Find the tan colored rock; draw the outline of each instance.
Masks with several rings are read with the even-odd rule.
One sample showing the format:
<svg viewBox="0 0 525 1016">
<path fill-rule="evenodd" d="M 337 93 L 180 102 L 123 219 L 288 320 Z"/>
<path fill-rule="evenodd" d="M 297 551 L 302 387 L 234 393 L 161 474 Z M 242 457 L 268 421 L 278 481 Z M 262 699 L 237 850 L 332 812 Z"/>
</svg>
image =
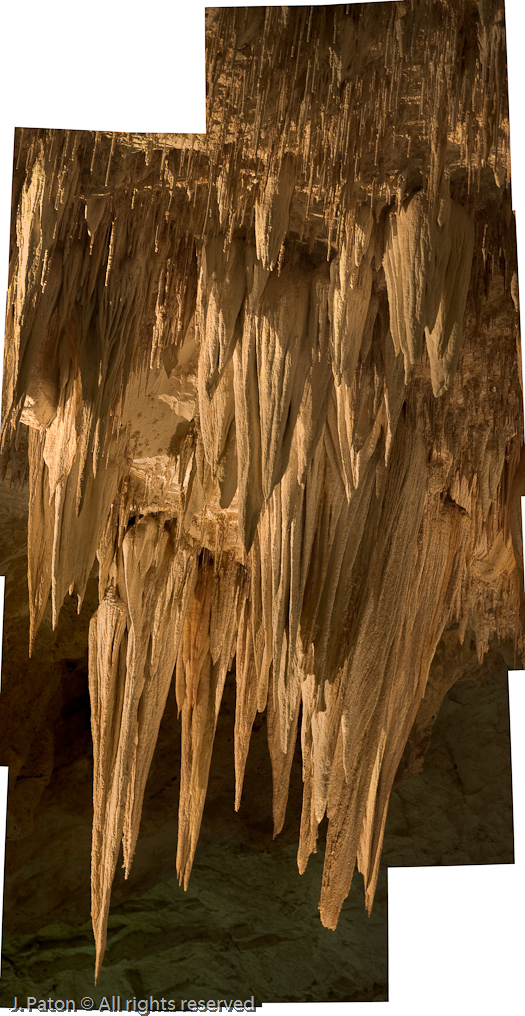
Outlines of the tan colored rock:
<svg viewBox="0 0 525 1016">
<path fill-rule="evenodd" d="M 21 436 L 29 427 L 29 586 L 31 646 L 51 596 L 53 626 L 69 590 L 80 606 L 94 562 L 98 560 L 100 603 L 90 625 L 90 685 L 94 762 L 92 910 L 98 976 L 104 952 L 111 887 L 121 842 L 128 876 L 137 840 L 146 782 L 173 674 L 182 730 L 177 873 L 186 888 L 195 855 L 224 683 L 235 661 L 235 808 L 239 809 L 251 732 L 257 711 L 267 710 L 275 835 L 282 829 L 300 715 L 304 789 L 297 865 L 303 872 L 325 814 L 329 826 L 320 907 L 323 924 L 335 928 L 356 864 L 364 877 L 368 908 L 373 904 L 389 798 L 416 716 L 421 717 L 432 659 L 446 627 L 457 622 L 460 641 L 472 635 L 481 659 L 493 637 L 512 638 L 523 652 L 523 559 L 518 519 L 523 467 L 515 238 L 508 194 L 508 112 L 501 70 L 505 44 L 499 3 L 481 11 L 477 36 L 464 4 L 450 0 L 448 21 L 427 0 L 421 5 L 375 6 L 208 12 L 208 132 L 205 139 L 63 131 L 18 131 L 15 155 L 22 176 L 16 190 L 7 318 L 2 438 L 5 469 L 14 477 Z"/>
</svg>

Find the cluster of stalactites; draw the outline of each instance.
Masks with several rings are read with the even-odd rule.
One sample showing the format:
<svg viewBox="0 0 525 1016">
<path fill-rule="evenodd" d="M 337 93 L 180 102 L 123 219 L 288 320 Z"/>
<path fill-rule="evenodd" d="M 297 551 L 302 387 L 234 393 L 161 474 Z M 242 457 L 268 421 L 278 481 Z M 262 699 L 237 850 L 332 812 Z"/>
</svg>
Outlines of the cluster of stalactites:
<svg viewBox="0 0 525 1016">
<path fill-rule="evenodd" d="M 425 687 L 432 658 L 446 623 L 459 617 L 463 633 L 473 609 L 481 639 L 485 637 L 494 603 L 479 601 L 479 582 L 501 586 L 504 611 L 512 618 L 515 567 L 508 539 L 482 525 L 486 498 L 499 511 L 506 435 L 501 435 L 500 446 L 485 443 L 478 480 L 458 476 L 443 433 L 430 466 L 421 430 L 401 408 L 405 394 L 404 359 L 395 353 L 389 333 L 373 334 L 368 354 L 358 368 L 360 384 L 347 390 L 348 418 L 360 423 L 345 440 L 367 448 L 355 485 L 345 485 L 336 390 L 332 372 L 310 392 L 293 430 L 286 466 L 263 505 L 244 565 L 229 554 L 217 558 L 189 544 L 180 526 L 149 516 L 131 524 L 116 552 L 109 547 L 100 564 L 104 597 L 91 626 L 90 677 L 94 706 L 95 782 L 93 913 L 100 970 L 110 890 L 121 838 L 128 871 L 136 839 L 145 780 L 174 666 L 177 702 L 182 719 L 181 782 L 177 868 L 182 884 L 188 884 L 203 808 L 216 723 L 226 676 L 234 660 L 237 692 L 235 726 L 236 807 L 240 807 L 245 764 L 255 712 L 266 709 L 274 788 L 274 829 L 282 828 L 300 707 L 304 789 L 298 860 L 301 872 L 316 845 L 319 822 L 328 813 L 327 847 L 320 907 L 323 923 L 334 928 L 357 861 L 365 880 L 368 907 L 372 906 L 390 789 Z M 387 465 L 385 460 L 388 401 L 392 432 Z M 325 405 L 313 428 L 311 402 Z M 477 567 L 478 588 L 471 587 L 468 568 Z M 283 291 L 280 315 L 287 315 Z M 381 387 L 370 383 L 382 373 Z M 287 333 L 276 332 L 275 346 Z"/>
<path fill-rule="evenodd" d="M 204 245 L 200 265 L 197 304 L 197 330 L 200 346 L 199 371 L 199 420 L 205 454 L 213 478 L 220 484 L 222 503 L 227 508 L 236 489 L 240 532 L 246 550 L 250 549 L 262 511 L 287 470 L 293 451 L 297 483 L 303 488 L 327 419 L 334 421 L 334 447 L 348 500 L 359 485 L 361 474 L 373 456 L 383 433 L 383 463 L 386 467 L 410 370 L 422 360 L 425 335 L 434 397 L 439 397 L 453 382 L 461 348 L 464 316 L 474 245 L 474 224 L 465 209 L 450 198 L 446 181 L 433 217 L 424 193 L 417 192 L 392 211 L 386 224 L 365 205 L 347 222 L 339 256 L 328 266 L 279 261 L 289 223 L 294 164 L 291 158 L 284 164 L 281 178 L 273 178 L 259 196 L 256 206 L 255 245 L 218 236 Z M 404 377 L 400 373 L 399 353 L 403 353 Z"/>
<path fill-rule="evenodd" d="M 245 554 L 209 556 L 183 529 L 150 517 L 134 523 L 115 551 L 108 540 L 103 575 L 104 598 L 92 624 L 92 660 L 104 660 L 111 646 L 115 688 L 125 689 L 104 726 L 112 732 L 108 758 L 114 760 L 129 734 L 129 719 L 152 717 L 145 734 L 137 730 L 126 762 L 116 767 L 128 780 L 117 805 L 107 794 L 108 778 L 96 777 L 93 888 L 98 971 L 103 953 L 110 887 L 121 837 L 128 870 L 137 834 L 145 779 L 174 662 L 177 700 L 182 720 L 181 785 L 177 868 L 182 884 L 188 884 L 203 809 L 216 722 L 226 675 L 235 659 L 237 695 L 235 726 L 236 807 L 240 807 L 245 764 L 255 714 L 266 709 L 274 788 L 274 829 L 282 828 L 300 710 L 304 789 L 298 860 L 301 872 L 316 847 L 318 825 L 326 813 L 329 819 L 320 909 L 323 923 L 334 928 L 357 862 L 365 880 L 367 906 L 372 907 L 391 786 L 425 688 L 434 652 L 446 624 L 455 619 L 475 630 L 481 655 L 493 630 L 509 635 L 519 592 L 510 535 L 503 530 L 506 474 L 515 471 L 518 421 L 496 437 L 487 428 L 466 473 L 459 470 L 458 436 L 445 423 L 455 404 L 453 391 L 427 446 L 423 436 L 421 390 L 427 400 L 446 399 L 455 382 L 472 254 L 473 224 L 445 190 L 433 216 L 424 195 L 416 194 L 393 211 L 384 235 L 367 207 L 347 223 L 340 253 L 330 267 L 279 260 L 290 206 L 289 159 L 282 178 L 260 194 L 254 243 L 218 236 L 205 243 L 200 260 L 196 310 L 198 343 L 198 448 L 187 472 L 193 517 L 204 513 L 217 494 L 224 511 L 235 501 Z M 152 634 L 137 684 L 134 658 L 142 629 Z M 426 336 L 430 377 L 422 389 L 413 375 L 422 359 Z M 178 599 L 158 592 L 176 587 L 166 571 L 177 576 Z M 494 617 L 494 581 L 503 609 Z M 167 666 L 153 659 L 162 641 Z M 102 681 L 105 663 L 89 668 Z M 134 589 L 140 590 L 139 609 L 133 607 Z M 94 741 L 102 742 L 102 725 L 94 730 Z M 416 410 L 409 411 L 410 392 L 415 392 Z"/>
<path fill-rule="evenodd" d="M 275 832 L 282 828 L 300 707 L 304 792 L 298 862 L 303 871 L 325 812 L 330 817 L 320 916 L 334 927 L 357 860 L 372 905 L 390 790 L 443 627 L 453 617 L 476 630 L 481 653 L 495 624 L 491 581 L 498 583 L 508 619 L 515 599 L 515 566 L 508 539 L 493 521 L 501 515 L 506 448 L 517 427 L 490 438 L 488 430 L 469 471 L 461 473 L 457 433 L 444 422 L 451 413 L 473 246 L 473 226 L 465 209 L 450 199 L 445 178 L 434 206 L 421 191 L 401 198 L 386 214 L 363 204 L 344 222 L 339 253 L 329 266 L 285 252 L 297 166 L 289 153 L 278 176 L 269 176 L 256 198 L 253 240 L 219 235 L 203 244 L 196 283 L 195 327 L 199 350 L 195 431 L 180 469 L 186 512 L 175 521 L 152 515 L 130 522 L 124 491 L 129 467 L 126 432 L 118 425 L 126 403 L 126 365 L 136 363 L 146 323 L 151 330 L 142 369 L 155 364 L 181 316 L 181 286 L 192 245 L 186 240 L 156 259 L 161 232 L 154 220 L 148 225 L 143 194 L 130 192 L 118 206 L 110 195 L 92 195 L 82 205 L 87 235 L 74 246 L 56 225 L 57 208 L 48 210 L 55 179 L 45 147 L 39 149 L 21 191 L 11 339 L 19 379 L 34 357 L 24 385 L 12 384 L 12 404 L 30 426 L 29 578 L 33 637 L 51 590 L 55 620 L 67 589 L 83 593 L 94 555 L 98 551 L 101 602 L 90 630 L 90 674 L 95 762 L 92 890 L 98 973 L 103 955 L 111 884 L 122 841 L 127 872 L 133 857 L 146 779 L 173 670 L 182 725 L 182 765 L 177 870 L 187 886 L 202 814 L 217 715 L 227 672 L 235 659 L 237 694 L 235 737 L 236 807 L 240 806 L 244 768 L 255 713 L 266 709 L 273 774 Z M 209 510 L 236 510 L 241 544 L 235 554 L 203 552 L 194 523 Z M 432 453 L 423 437 L 421 391 L 429 401 L 451 399 L 430 430 Z M 416 373 L 425 369 L 425 338 L 430 377 L 418 386 Z M 153 290 L 161 261 L 163 286 Z M 474 561 L 478 587 L 468 579 Z"/>
<path fill-rule="evenodd" d="M 279 176 L 288 151 L 296 153 L 297 179 L 305 196 L 306 216 L 312 205 L 323 221 L 322 232 L 329 249 L 340 244 L 340 229 L 360 192 L 389 202 L 401 184 L 398 170 L 418 178 L 432 202 L 437 198 L 443 166 L 452 158 L 466 169 L 469 190 L 480 189 L 482 172 L 488 169 L 500 188 L 510 179 L 510 164 L 503 0 L 477 4 L 454 0 L 411 0 L 405 3 L 361 4 L 328 7 L 224 9 L 209 18 L 207 60 L 208 89 L 207 112 L 211 169 L 205 215 L 209 216 L 215 190 L 220 204 L 219 228 L 230 236 L 245 224 L 258 186 L 272 176 Z M 407 126 L 407 119 L 417 122 L 417 128 Z"/>
<path fill-rule="evenodd" d="M 502 414 L 498 429 L 477 419 L 484 406 L 466 405 L 460 359 L 475 234 L 471 214 L 450 195 L 447 166 L 452 147 L 471 181 L 474 167 L 492 166 L 499 188 L 504 181 L 506 141 L 499 5 L 470 5 L 428 4 L 230 11 L 209 20 L 209 138 L 204 146 L 168 152 L 146 145 L 139 153 L 114 136 L 50 132 L 19 140 L 20 163 L 8 308 L 3 417 L 4 445 L 21 421 L 30 427 L 29 580 L 32 642 L 51 594 L 54 624 L 68 588 L 82 598 L 95 554 L 99 561 L 100 605 L 91 623 L 89 673 L 94 746 L 93 911 L 98 974 L 103 955 L 111 886 L 121 841 L 128 873 L 135 847 L 146 780 L 173 671 L 183 728 L 177 871 L 184 886 L 190 875 L 202 814 L 215 728 L 226 675 L 236 660 L 235 806 L 240 807 L 244 770 L 255 713 L 266 709 L 273 775 L 275 833 L 282 827 L 300 712 L 304 786 L 298 862 L 303 871 L 325 813 L 329 820 L 321 904 L 322 921 L 334 928 L 357 861 L 372 905 L 390 790 L 443 628 L 452 619 L 475 632 L 481 656 L 491 633 L 510 634 L 519 597 L 516 492 L 508 483 L 518 466 L 521 419 Z M 170 373 L 188 328 L 199 343 L 195 415 L 177 450 L 178 502 L 171 512 L 148 514 L 133 487 L 131 453 L 124 421 L 130 382 L 163 366 Z M 204 519 L 212 517 L 219 532 L 225 517 L 237 519 L 239 539 L 228 554 L 204 538 Z M 409 137 L 396 117 L 414 80 L 419 86 L 422 130 Z M 410 141 L 418 173 L 398 175 Z M 317 238 L 326 242 L 330 264 L 319 253 Z"/>
<path fill-rule="evenodd" d="M 113 141 L 104 149 L 99 136 L 73 132 L 35 132 L 27 142 L 20 133 L 17 163 L 24 151 L 26 166 L 13 214 L 15 243 L 10 266 L 5 349 L 2 419 L 2 442 L 4 453 L 23 423 L 30 427 L 29 455 L 31 491 L 29 530 L 29 580 L 32 644 L 50 594 L 52 598 L 54 626 L 66 592 L 76 590 L 80 605 L 109 512 L 129 466 L 128 434 L 122 420 L 127 385 L 134 373 L 158 362 L 164 349 L 184 337 L 195 302 L 196 270 L 193 239 L 182 231 L 187 219 L 170 215 L 172 196 L 168 185 L 151 192 L 144 181 L 152 171 L 142 157 L 129 168 L 122 152 L 116 153 Z"/>
</svg>

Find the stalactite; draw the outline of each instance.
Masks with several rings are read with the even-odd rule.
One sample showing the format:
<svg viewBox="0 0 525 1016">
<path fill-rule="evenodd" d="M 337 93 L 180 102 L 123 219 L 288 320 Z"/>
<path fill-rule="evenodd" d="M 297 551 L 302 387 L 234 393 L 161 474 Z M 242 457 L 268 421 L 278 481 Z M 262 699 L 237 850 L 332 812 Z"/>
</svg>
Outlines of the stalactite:
<svg viewBox="0 0 525 1016">
<path fill-rule="evenodd" d="M 187 887 L 196 847 L 206 792 L 216 724 L 226 677 L 235 653 L 235 638 L 237 630 L 237 608 L 240 586 L 237 563 L 230 557 L 224 569 L 217 573 L 205 556 L 199 567 L 192 600 L 187 611 L 182 642 L 177 661 L 177 701 L 182 721 L 181 746 L 181 788 L 179 808 L 179 829 L 177 851 L 177 871 L 180 883 Z"/>
<path fill-rule="evenodd" d="M 95 745 L 92 889 L 92 914 L 97 948 L 96 979 L 99 975 L 104 952 L 110 889 L 122 840 L 126 878 L 131 866 L 140 820 L 145 785 L 155 746 L 191 595 L 196 579 L 196 563 L 193 554 L 173 545 L 170 531 L 155 516 L 146 516 L 129 528 L 109 568 L 108 583 L 100 606 L 90 625 L 90 694 L 93 705 L 92 718 L 93 740 Z"/>
<path fill-rule="evenodd" d="M 4 469 L 9 470 L 22 427 L 29 428 L 29 586 L 32 648 L 50 597 L 54 625 L 68 590 L 81 602 L 94 561 L 98 560 L 100 604 L 90 626 L 89 673 L 94 754 L 92 910 L 98 978 L 104 953 L 111 887 L 121 842 L 127 877 L 135 849 L 146 781 L 173 673 L 182 733 L 177 874 L 187 887 L 202 819 L 217 718 L 227 674 L 235 664 L 235 809 L 240 808 L 251 732 L 257 712 L 266 712 L 273 781 L 274 834 L 282 829 L 299 722 L 303 765 L 303 800 L 297 867 L 304 871 L 326 814 L 328 829 L 320 907 L 322 923 L 334 928 L 357 862 L 372 908 L 390 793 L 442 633 L 451 622 L 475 638 L 481 658 L 493 637 L 515 636 L 522 652 L 525 620 L 519 498 L 523 485 L 521 392 L 518 382 L 516 249 L 502 138 L 509 139 L 500 0 L 472 5 L 425 0 L 417 4 L 208 12 L 208 131 L 205 137 L 20 130 L 16 140 L 17 183 L 7 309 L 2 430 Z"/>
</svg>

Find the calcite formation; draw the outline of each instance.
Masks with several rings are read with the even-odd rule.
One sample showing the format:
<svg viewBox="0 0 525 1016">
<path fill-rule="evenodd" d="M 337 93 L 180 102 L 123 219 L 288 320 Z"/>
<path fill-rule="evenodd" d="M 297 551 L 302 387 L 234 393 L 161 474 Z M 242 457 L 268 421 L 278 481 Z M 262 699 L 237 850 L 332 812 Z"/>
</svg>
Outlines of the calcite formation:
<svg viewBox="0 0 525 1016">
<path fill-rule="evenodd" d="M 99 569 L 99 606 L 89 626 L 89 673 L 94 757 L 92 907 L 98 977 L 104 953 L 111 886 L 122 843 L 126 875 L 132 866 L 148 772 L 172 679 L 181 721 L 182 750 L 177 867 L 180 883 L 188 886 L 204 804 L 215 729 L 227 673 L 235 671 L 235 809 L 241 806 L 244 772 L 255 714 L 266 710 L 272 771 L 275 835 L 283 826 L 293 750 L 300 735 L 304 786 L 297 862 L 301 873 L 317 844 L 319 823 L 328 818 L 320 912 L 323 924 L 334 929 L 357 863 L 372 908 L 391 789 L 426 689 L 430 666 L 444 629 L 457 622 L 460 642 L 468 631 L 482 660 L 492 638 L 513 638 L 523 652 L 523 559 L 519 498 L 525 488 L 515 235 L 511 201 L 504 14 L 501 0 L 406 0 L 400 3 L 332 7 L 220 9 L 207 11 L 207 135 L 194 137 L 25 129 L 16 131 L 2 422 L 3 473 L 15 479 L 28 431 L 30 648 L 50 599 L 54 625 L 67 595 L 82 601 L 93 566 Z"/>
</svg>

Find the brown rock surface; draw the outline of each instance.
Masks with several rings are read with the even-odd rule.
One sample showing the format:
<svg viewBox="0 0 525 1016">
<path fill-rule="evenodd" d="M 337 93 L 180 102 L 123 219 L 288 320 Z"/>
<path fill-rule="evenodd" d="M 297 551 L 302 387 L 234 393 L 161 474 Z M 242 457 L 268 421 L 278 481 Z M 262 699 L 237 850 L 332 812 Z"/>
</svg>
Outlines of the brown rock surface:
<svg viewBox="0 0 525 1016">
<path fill-rule="evenodd" d="M 72 633 L 75 594 L 79 612 L 97 606 L 93 579 L 98 561 L 98 605 L 89 626 L 89 685 L 93 747 L 92 914 L 100 975 L 111 887 L 122 841 L 127 875 L 135 850 L 146 784 L 173 673 L 181 731 L 177 874 L 186 887 L 199 837 L 222 693 L 234 667 L 236 686 L 234 760 L 238 808 L 256 713 L 266 712 L 273 784 L 273 832 L 282 829 L 299 730 L 303 788 L 298 857 L 301 872 L 316 847 L 320 823 L 328 817 L 320 907 L 322 924 L 334 929 L 357 862 L 370 911 L 376 887 L 388 806 L 396 773 L 414 773 L 444 693 L 462 672 L 439 661 L 473 639 L 480 664 L 494 639 L 510 640 L 522 654 L 523 557 L 519 529 L 523 417 L 515 286 L 516 249 L 510 187 L 503 4 L 415 1 L 396 5 L 212 10 L 207 13 L 208 133 L 190 145 L 175 136 L 20 130 L 15 139 L 12 239 L 5 346 L 2 443 L 6 480 L 29 477 L 28 554 L 29 632 L 24 609 L 24 495 L 5 492 L 3 506 L 16 540 L 5 550 L 6 614 L 21 619 L 16 631 L 7 625 L 5 729 L 12 728 L 3 755 L 11 770 L 10 836 L 23 836 L 54 773 L 56 740 L 70 737 L 58 717 L 65 679 L 84 687 L 85 624 Z M 63 653 L 60 619 L 65 615 L 70 647 Z M 25 638 L 33 654 L 20 676 Z"/>
</svg>

